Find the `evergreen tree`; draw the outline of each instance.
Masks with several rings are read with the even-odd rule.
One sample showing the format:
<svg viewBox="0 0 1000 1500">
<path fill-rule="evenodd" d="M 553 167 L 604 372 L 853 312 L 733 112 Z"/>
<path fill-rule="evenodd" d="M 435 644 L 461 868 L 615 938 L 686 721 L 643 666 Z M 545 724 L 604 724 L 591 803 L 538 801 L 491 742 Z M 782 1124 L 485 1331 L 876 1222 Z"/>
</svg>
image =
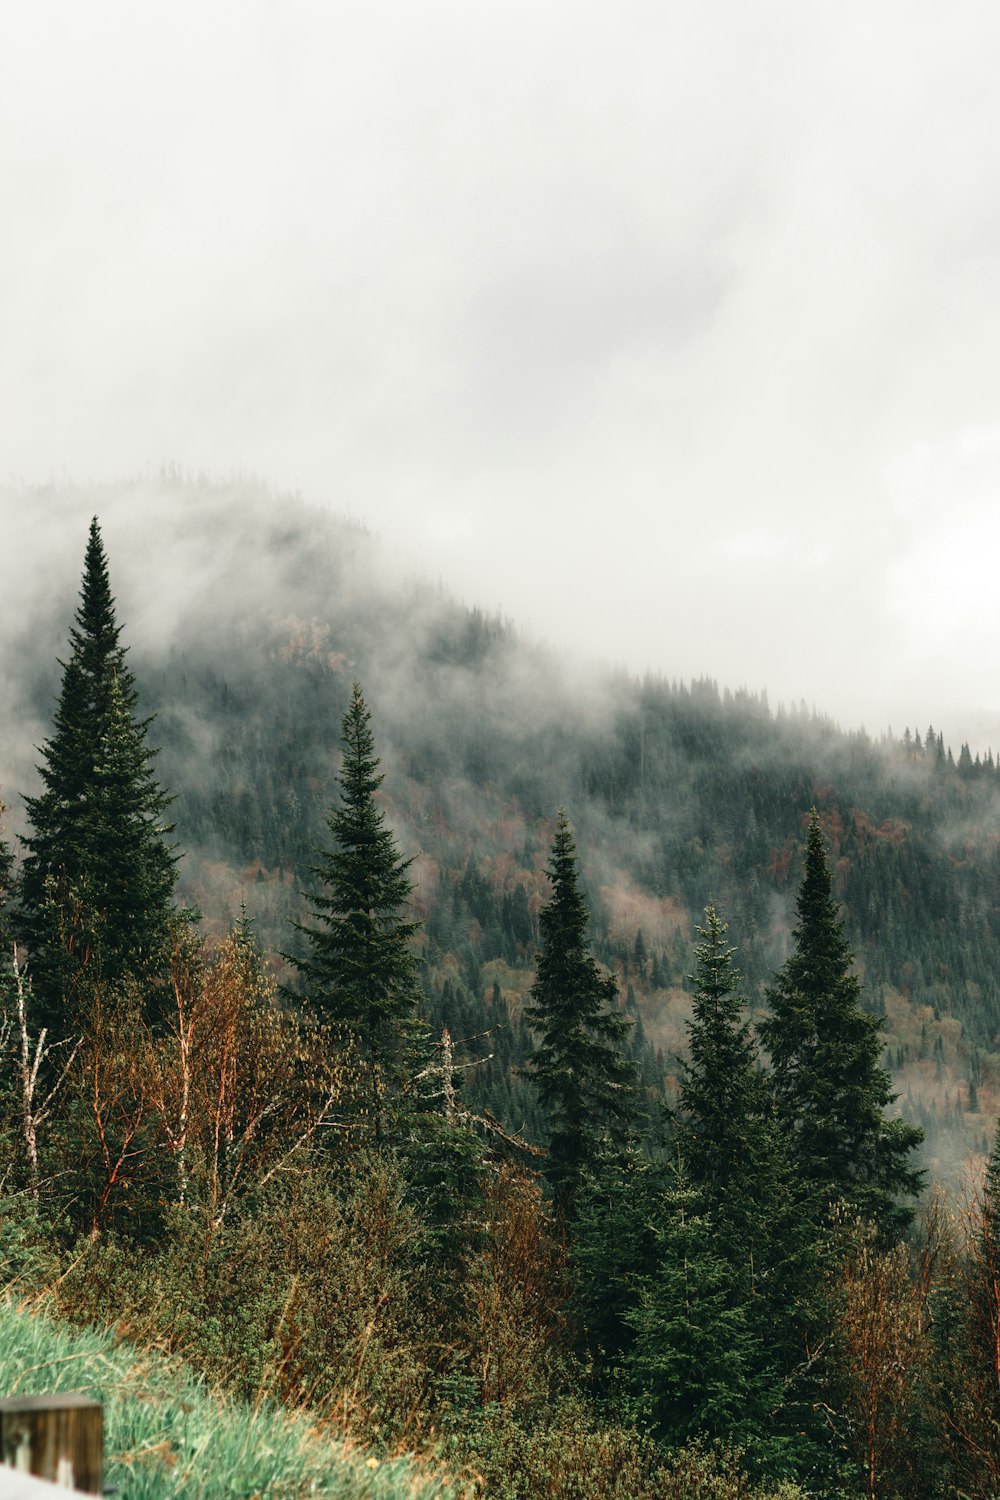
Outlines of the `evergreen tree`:
<svg viewBox="0 0 1000 1500">
<path fill-rule="evenodd" d="M 335 843 L 311 869 L 323 888 L 310 898 L 312 922 L 295 925 L 307 940 L 307 954 L 290 959 L 302 976 L 306 997 L 318 1016 L 335 1027 L 356 1049 L 364 1071 L 366 1104 L 377 1142 L 386 1138 L 391 1110 L 416 1070 L 417 1015 L 422 1003 L 412 942 L 420 924 L 401 915 L 413 892 L 408 870 L 412 860 L 403 860 L 374 796 L 383 782 L 370 725 L 371 717 L 357 681 L 341 727 L 344 752 L 339 777 L 341 803 L 330 810 L 325 821 Z"/>
<path fill-rule="evenodd" d="M 652 1275 L 640 1278 L 636 1305 L 624 1315 L 634 1331 L 634 1341 L 624 1357 L 634 1416 L 651 1426 L 667 1447 L 679 1446 L 695 1437 L 710 1437 L 753 1449 L 761 1439 L 769 1409 L 779 1402 L 778 1381 L 764 1378 L 761 1342 L 749 1326 L 746 1307 L 735 1288 L 732 1268 L 719 1253 L 712 1221 L 700 1212 L 696 1194 L 680 1170 L 673 1185 L 663 1194 L 655 1226 L 656 1268 Z"/>
<path fill-rule="evenodd" d="M 842 1199 L 890 1232 L 901 1232 L 913 1214 L 896 1203 L 897 1197 L 917 1194 L 923 1174 L 909 1165 L 910 1154 L 923 1138 L 923 1131 L 898 1119 L 886 1119 L 885 1110 L 895 1099 L 888 1072 L 879 1065 L 883 1018 L 866 1015 L 860 1005 L 860 984 L 834 899 L 820 820 L 814 808 L 810 818 L 804 878 L 798 897 L 793 952 L 767 992 L 772 1015 L 760 1024 L 760 1035 L 771 1057 L 773 1085 L 779 1113 L 802 1174 L 825 1206 Z"/>
<path fill-rule="evenodd" d="M 714 905 L 709 905 L 697 953 L 689 1058 L 683 1065 L 677 1126 L 677 1147 L 699 1211 L 713 1223 L 713 1249 L 729 1269 L 728 1292 L 752 1341 L 747 1347 L 745 1372 L 771 1394 L 766 1423 L 761 1417 L 756 1435 L 797 1470 L 810 1473 L 825 1448 L 825 1437 L 813 1411 L 815 1390 L 806 1348 L 820 1343 L 830 1320 L 823 1284 L 823 1257 L 810 1207 L 809 1190 L 798 1179 L 776 1121 L 772 1095 L 761 1069 L 734 963 L 735 953 Z"/>
<path fill-rule="evenodd" d="M 634 1146 L 623 1151 L 605 1153 L 581 1179 L 574 1203 L 574 1235 L 571 1250 L 573 1320 L 581 1330 L 596 1389 L 607 1394 L 616 1372 L 635 1343 L 634 1316 L 639 1306 L 640 1292 L 657 1270 L 659 1242 L 656 1229 L 666 1184 L 664 1167 Z"/>
<path fill-rule="evenodd" d="M 535 1084 L 549 1127 L 548 1174 L 560 1213 L 567 1215 L 583 1172 L 596 1161 L 606 1137 L 623 1137 L 636 1106 L 635 1067 L 621 1050 L 632 1021 L 616 1011 L 617 985 L 613 976 L 602 973 L 590 952 L 587 940 L 588 913 L 578 883 L 574 838 L 564 812 L 559 812 L 548 871 L 554 888 L 551 899 L 539 915 L 542 949 L 524 1017 L 539 1039 L 527 1059 L 528 1075 Z"/>
<path fill-rule="evenodd" d="M 735 949 L 726 942 L 726 929 L 713 904 L 706 907 L 704 927 L 697 930 L 703 941 L 696 946 L 697 973 L 690 978 L 694 986 L 693 1018 L 688 1024 L 690 1056 L 682 1065 L 679 1120 L 679 1146 L 688 1174 L 712 1214 L 734 1222 L 744 1234 L 760 1212 L 764 1164 L 773 1165 L 774 1148 L 769 1090 L 757 1064 L 757 1049 L 744 1014 L 745 999 L 739 992 L 739 976 L 734 965 Z"/>
<path fill-rule="evenodd" d="M 136 719 L 137 692 L 125 657 L 97 518 L 91 522 L 80 597 L 51 737 L 42 748 L 42 793 L 25 801 L 31 826 L 20 889 L 22 929 L 28 944 L 39 1020 L 60 1036 L 86 1019 L 87 987 L 130 980 L 148 981 L 161 970 L 172 922 L 175 856 L 164 840 L 171 826 L 163 821 L 169 801 L 151 773 L 152 752 L 145 743 L 150 719 Z"/>
<path fill-rule="evenodd" d="M 10 943 L 9 903 L 11 898 L 14 876 L 14 861 L 12 852 L 6 840 L 0 836 L 0 969 L 6 969 Z M 3 818 L 4 804 L 0 799 L 0 818 Z"/>
</svg>

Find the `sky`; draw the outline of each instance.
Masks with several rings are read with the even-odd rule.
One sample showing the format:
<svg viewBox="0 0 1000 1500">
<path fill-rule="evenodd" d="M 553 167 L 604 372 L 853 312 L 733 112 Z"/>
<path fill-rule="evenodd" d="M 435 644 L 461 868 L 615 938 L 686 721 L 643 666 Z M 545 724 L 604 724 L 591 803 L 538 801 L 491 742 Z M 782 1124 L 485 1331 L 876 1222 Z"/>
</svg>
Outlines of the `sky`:
<svg viewBox="0 0 1000 1500">
<path fill-rule="evenodd" d="M 159 470 L 251 473 L 365 522 L 430 576 L 553 644 L 631 668 L 766 690 L 772 703 L 805 700 L 849 726 L 943 726 L 952 738 L 1000 748 L 1000 282 L 1000 8 L 988 0 L 811 0 L 530 0 L 32 0 L 0 18 L 0 484 L 104 480 Z"/>
</svg>

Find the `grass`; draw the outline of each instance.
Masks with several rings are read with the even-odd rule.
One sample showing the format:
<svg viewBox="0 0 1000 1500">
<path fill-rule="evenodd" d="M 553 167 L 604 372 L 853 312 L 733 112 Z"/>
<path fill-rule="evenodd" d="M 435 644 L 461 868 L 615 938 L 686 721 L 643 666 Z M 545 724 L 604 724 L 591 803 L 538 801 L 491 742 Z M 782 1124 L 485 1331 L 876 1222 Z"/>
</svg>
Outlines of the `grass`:
<svg viewBox="0 0 1000 1500">
<path fill-rule="evenodd" d="M 327 1497 L 331 1500 L 444 1500 L 462 1493 L 444 1477 L 423 1471 L 410 1457 L 377 1461 L 315 1429 L 306 1417 L 266 1403 L 254 1408 L 219 1398 L 177 1361 L 121 1345 L 109 1331 L 72 1332 L 32 1308 L 9 1299 L 0 1303 L 0 1397 L 77 1390 L 103 1401 L 105 1416 L 106 1488 L 114 1488 L 121 1500 L 253 1500 L 259 1497 Z"/>
</svg>

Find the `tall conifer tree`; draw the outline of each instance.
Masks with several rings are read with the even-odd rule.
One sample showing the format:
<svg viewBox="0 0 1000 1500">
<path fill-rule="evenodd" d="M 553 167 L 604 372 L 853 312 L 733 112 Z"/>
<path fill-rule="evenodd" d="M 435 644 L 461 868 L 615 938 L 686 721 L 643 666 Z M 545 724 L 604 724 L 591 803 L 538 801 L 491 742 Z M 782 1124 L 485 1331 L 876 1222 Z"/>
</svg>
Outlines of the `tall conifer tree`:
<svg viewBox="0 0 1000 1500">
<path fill-rule="evenodd" d="M 42 793 L 25 801 L 31 825 L 20 890 L 23 931 L 28 943 L 39 1022 L 61 1035 L 86 1019 L 86 990 L 93 982 L 147 981 L 160 970 L 171 925 L 176 858 L 164 840 L 172 827 L 163 820 L 169 800 L 153 777 L 146 733 L 151 720 L 136 718 L 137 690 L 125 659 L 99 524 L 94 517 L 89 532 L 79 606 L 73 628 L 51 738 L 42 746 Z"/>
<path fill-rule="evenodd" d="M 691 977 L 694 986 L 693 1017 L 688 1024 L 690 1055 L 683 1065 L 680 1095 L 679 1130 L 681 1153 L 691 1182 L 700 1191 L 710 1212 L 742 1220 L 755 1218 L 761 1195 L 760 1175 L 765 1163 L 773 1158 L 770 1095 L 757 1063 L 757 1051 L 744 1010 L 745 1004 L 734 963 L 735 950 L 726 940 L 726 929 L 713 904 L 706 907 L 704 927 L 697 929 L 702 940 L 696 947 L 697 972 Z"/>
<path fill-rule="evenodd" d="M 321 1019 L 334 1024 L 355 1044 L 364 1069 L 367 1106 L 378 1142 L 386 1136 L 395 1102 L 414 1072 L 421 994 L 412 942 L 421 924 L 403 915 L 413 889 L 408 873 L 411 860 L 400 858 L 394 836 L 374 798 L 383 781 L 370 726 L 371 717 L 357 681 L 342 724 L 343 760 L 339 775 L 341 802 L 329 811 L 326 821 L 335 843 L 310 870 L 323 888 L 311 897 L 312 921 L 296 925 L 308 942 L 305 956 L 291 958 L 302 976 L 307 999 Z"/>
<path fill-rule="evenodd" d="M 819 816 L 814 808 L 810 817 L 804 877 L 798 897 L 793 952 L 767 992 L 772 1014 L 760 1026 L 760 1035 L 770 1055 L 777 1108 L 804 1177 L 825 1205 L 842 1199 L 892 1233 L 903 1229 L 913 1214 L 896 1200 L 919 1192 L 922 1174 L 909 1163 L 910 1154 L 923 1138 L 922 1130 L 884 1114 L 895 1098 L 888 1072 L 880 1066 L 882 1018 L 866 1014 L 860 1005 L 861 987 L 835 902 Z"/>
<path fill-rule="evenodd" d="M 715 1251 L 730 1269 L 729 1294 L 753 1337 L 747 1367 L 756 1388 L 770 1392 L 758 1439 L 788 1449 L 807 1470 L 824 1446 L 822 1430 L 813 1413 L 814 1390 L 805 1349 L 821 1340 L 828 1323 L 821 1252 L 813 1216 L 811 1187 L 798 1180 L 788 1142 L 780 1131 L 771 1090 L 760 1067 L 726 927 L 712 904 L 708 906 L 697 949 L 692 1020 L 689 1024 L 690 1056 L 683 1066 L 676 1145 L 699 1207 L 712 1224 Z"/>
<path fill-rule="evenodd" d="M 527 1060 L 528 1076 L 534 1081 L 549 1124 L 548 1173 L 561 1214 L 568 1215 L 583 1172 L 596 1164 L 607 1136 L 621 1135 L 633 1117 L 636 1103 L 636 1078 L 634 1065 L 621 1049 L 632 1022 L 616 1010 L 617 986 L 613 975 L 603 974 L 590 952 L 587 936 L 588 912 L 579 888 L 574 839 L 564 811 L 559 812 L 548 871 L 554 888 L 551 899 L 539 916 L 542 944 L 534 983 L 524 1013 L 539 1041 Z"/>
</svg>

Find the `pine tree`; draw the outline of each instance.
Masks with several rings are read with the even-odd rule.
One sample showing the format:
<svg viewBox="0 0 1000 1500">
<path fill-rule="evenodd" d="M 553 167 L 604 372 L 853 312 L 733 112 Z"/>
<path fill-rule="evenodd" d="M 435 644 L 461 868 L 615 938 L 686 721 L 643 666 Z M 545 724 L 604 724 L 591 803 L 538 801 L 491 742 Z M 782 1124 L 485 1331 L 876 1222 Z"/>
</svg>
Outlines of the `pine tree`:
<svg viewBox="0 0 1000 1500">
<path fill-rule="evenodd" d="M 96 983 L 151 980 L 161 969 L 172 923 L 175 856 L 164 840 L 172 827 L 163 820 L 169 801 L 154 779 L 146 736 L 151 719 L 136 719 L 137 693 L 122 647 L 100 528 L 95 517 L 90 528 L 80 597 L 51 737 L 42 748 L 42 793 L 25 801 L 32 828 L 20 888 L 22 932 L 28 943 L 39 1021 L 61 1036 L 86 1018 L 86 991 Z"/>
<path fill-rule="evenodd" d="M 374 796 L 383 782 L 370 725 L 371 717 L 357 681 L 341 727 L 344 752 L 339 777 L 341 803 L 330 810 L 325 821 L 335 843 L 310 870 L 323 888 L 310 898 L 312 921 L 295 925 L 308 941 L 306 956 L 290 958 L 302 976 L 306 998 L 318 1017 L 335 1026 L 356 1048 L 365 1073 L 366 1107 L 378 1142 L 387 1137 L 391 1113 L 416 1069 L 417 1018 L 422 1002 L 412 944 L 420 924 L 402 915 L 413 890 L 408 874 L 411 859 L 403 860 Z"/>
<path fill-rule="evenodd" d="M 794 950 L 767 993 L 773 1015 L 760 1024 L 760 1035 L 771 1057 L 773 1085 L 779 1113 L 802 1174 L 825 1206 L 842 1199 L 890 1233 L 902 1231 L 913 1212 L 896 1204 L 897 1197 L 917 1194 L 923 1174 L 909 1165 L 910 1154 L 923 1138 L 923 1131 L 898 1119 L 886 1119 L 885 1111 L 895 1100 L 888 1071 L 880 1066 L 882 1018 L 865 1014 L 860 1005 L 860 984 L 834 899 L 820 820 L 814 808 L 810 818 L 804 879 L 798 895 Z"/>
<path fill-rule="evenodd" d="M 539 1041 L 527 1059 L 527 1074 L 535 1084 L 549 1127 L 549 1151 L 547 1171 L 561 1215 L 567 1216 L 583 1172 L 595 1163 L 607 1137 L 623 1136 L 636 1105 L 635 1067 L 621 1050 L 631 1021 L 616 1011 L 617 988 L 614 976 L 603 974 L 589 951 L 587 936 L 588 913 L 578 883 L 574 838 L 564 812 L 559 812 L 549 867 L 553 897 L 540 914 L 541 951 L 525 1017 Z"/>
</svg>

